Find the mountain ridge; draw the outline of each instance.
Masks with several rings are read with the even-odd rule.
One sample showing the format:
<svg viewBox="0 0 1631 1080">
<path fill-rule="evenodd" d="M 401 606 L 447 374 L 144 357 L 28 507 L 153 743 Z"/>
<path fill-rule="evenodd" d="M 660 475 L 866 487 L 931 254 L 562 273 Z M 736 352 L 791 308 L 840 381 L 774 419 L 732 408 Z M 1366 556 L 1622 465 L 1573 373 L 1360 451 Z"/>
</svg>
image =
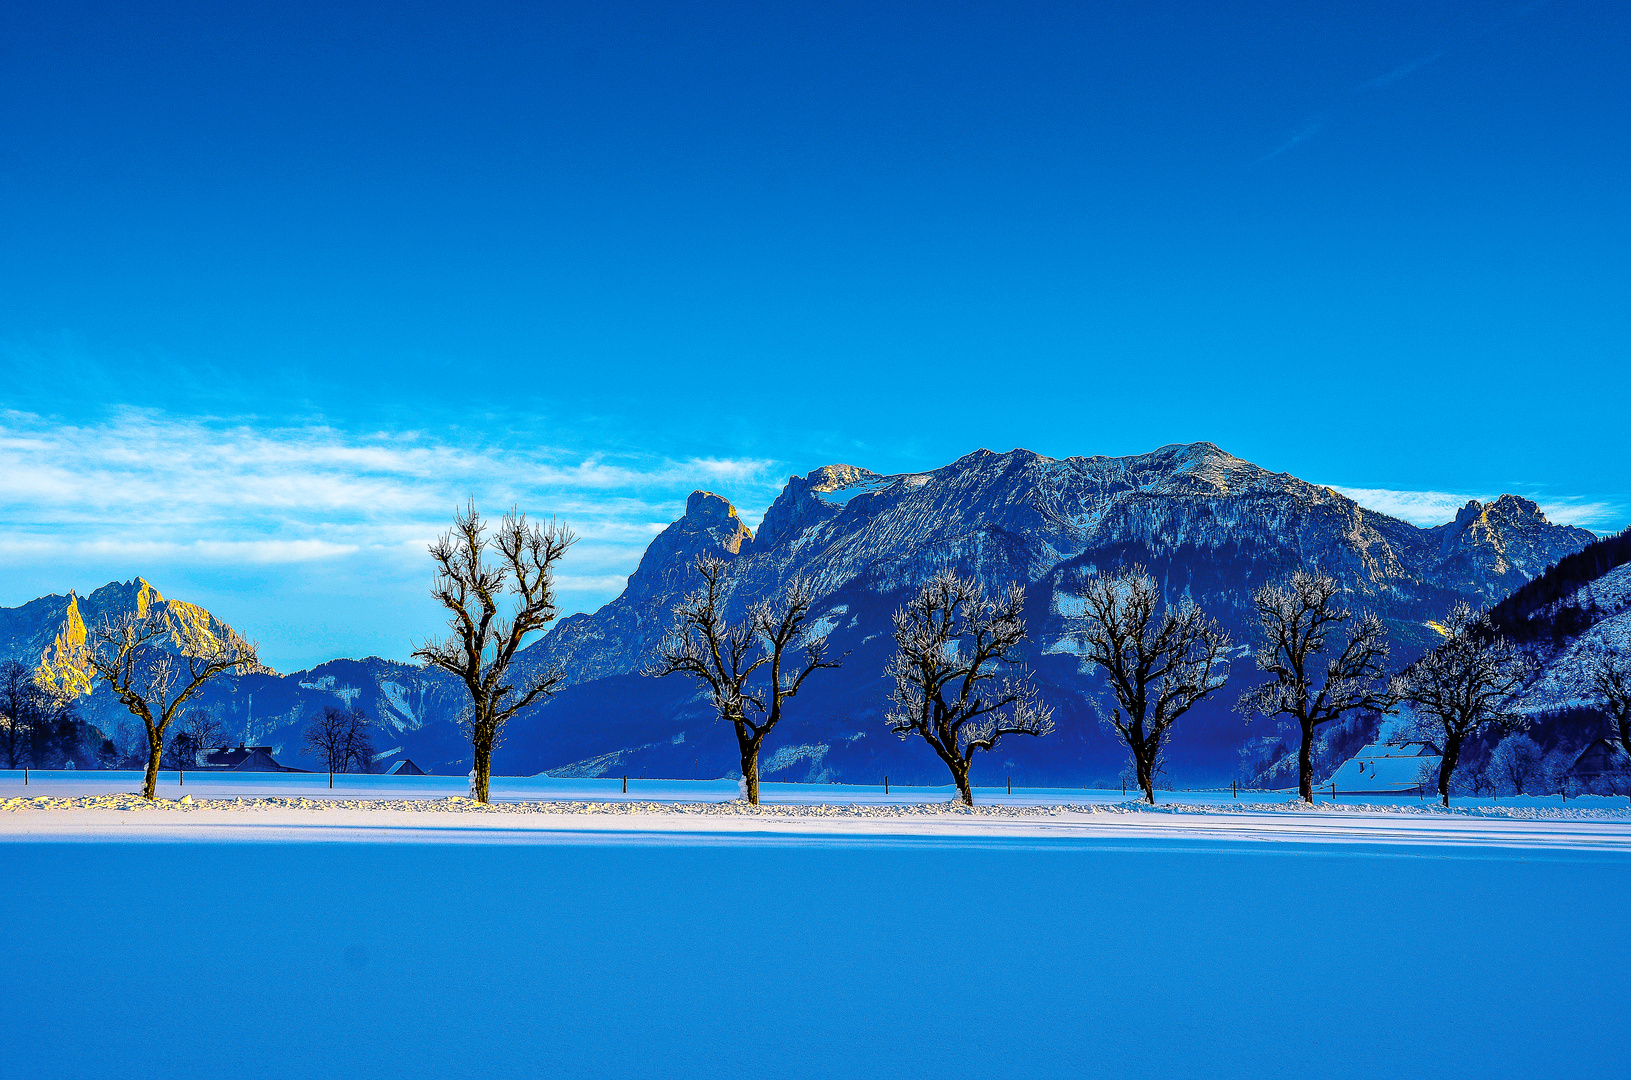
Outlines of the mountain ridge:
<svg viewBox="0 0 1631 1080">
<path fill-rule="evenodd" d="M 1361 506 L 1333 489 L 1262 468 L 1206 442 L 1163 446 L 1140 455 L 1051 458 L 1026 450 L 975 450 L 938 469 L 888 475 L 843 462 L 790 477 L 753 531 L 726 497 L 699 489 L 688 498 L 685 513 L 654 537 L 620 595 L 596 611 L 568 616 L 519 654 L 524 667 L 563 667 L 570 683 L 557 698 L 516 719 L 501 770 L 647 770 L 675 775 L 722 770 L 734 759 L 695 686 L 640 676 L 668 628 L 673 602 L 693 586 L 693 559 L 705 551 L 726 560 L 732 611 L 779 592 L 797 575 L 816 584 L 818 618 L 846 665 L 811 682 L 765 757 L 814 777 L 933 774 L 908 748 L 881 738 L 882 670 L 890 644 L 888 618 L 904 591 L 944 566 L 1000 587 L 1017 582 L 1027 589 L 1033 671 L 1063 718 L 1059 733 L 991 764 L 1050 779 L 1114 776 L 1120 759 L 1095 720 L 1095 674 L 1077 656 L 1072 592 L 1083 574 L 1138 561 L 1158 576 L 1171 599 L 1189 596 L 1247 641 L 1252 589 L 1299 566 L 1318 565 L 1339 578 L 1358 604 L 1381 612 L 1406 653 L 1426 642 L 1425 624 L 1459 595 L 1486 604 L 1594 537 L 1547 521 L 1535 503 L 1513 496 L 1468 505 L 1450 522 L 1426 530 Z M 325 704 L 359 704 L 421 764 L 457 766 L 459 687 L 439 673 L 394 660 L 336 660 L 287 675 L 263 672 L 215 683 L 199 702 L 222 713 L 229 731 L 290 750 L 303 717 Z M 1218 779 L 1268 733 L 1246 728 L 1224 708 L 1188 717 L 1172 762 L 1182 775 Z M 0 614 L 0 648 L 23 640 L 6 628 L 40 600 Z M 120 717 L 91 696 L 84 707 L 112 724 Z M 133 605 L 150 585 L 138 579 L 121 587 Z M 1237 681 L 1253 674 L 1237 662 Z"/>
</svg>

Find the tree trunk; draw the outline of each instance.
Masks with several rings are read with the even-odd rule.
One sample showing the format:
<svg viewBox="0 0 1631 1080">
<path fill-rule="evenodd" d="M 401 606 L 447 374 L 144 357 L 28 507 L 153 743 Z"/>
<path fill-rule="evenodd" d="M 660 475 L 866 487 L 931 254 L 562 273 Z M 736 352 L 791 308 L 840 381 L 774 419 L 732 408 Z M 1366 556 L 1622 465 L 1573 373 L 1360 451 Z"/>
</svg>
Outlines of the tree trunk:
<svg viewBox="0 0 1631 1080">
<path fill-rule="evenodd" d="M 1299 754 L 1299 792 L 1302 799 L 1308 803 L 1313 804 L 1312 768 L 1311 755 L 1313 736 L 1313 725 L 1305 721 L 1301 725 L 1302 738 Z"/>
<path fill-rule="evenodd" d="M 163 746 L 161 737 L 155 736 L 150 736 L 150 752 L 145 775 L 144 786 L 142 794 L 145 799 L 152 800 L 156 799 L 156 786 Z"/>
<path fill-rule="evenodd" d="M 969 781 L 967 763 L 951 764 L 951 770 L 962 802 L 969 807 L 974 806 L 971 788 Z"/>
<path fill-rule="evenodd" d="M 1135 759 L 1138 784 L 1143 791 L 1147 802 L 1153 806 L 1155 802 L 1153 783 L 1154 759 L 1154 752 L 1140 752 L 1135 754 Z"/>
<path fill-rule="evenodd" d="M 484 733 L 479 733 L 472 739 L 475 777 L 475 800 L 485 805 L 489 803 L 490 786 L 492 739 Z"/>
<path fill-rule="evenodd" d="M 742 775 L 745 781 L 747 799 L 750 805 L 759 806 L 759 766 L 758 762 L 760 743 L 757 738 L 740 743 Z"/>
<path fill-rule="evenodd" d="M 1449 800 L 1450 796 L 1449 788 L 1450 780 L 1457 763 L 1461 746 L 1461 738 L 1447 736 L 1441 762 L 1438 781 L 1438 788 L 1442 804 L 1446 809 L 1450 804 Z"/>
</svg>

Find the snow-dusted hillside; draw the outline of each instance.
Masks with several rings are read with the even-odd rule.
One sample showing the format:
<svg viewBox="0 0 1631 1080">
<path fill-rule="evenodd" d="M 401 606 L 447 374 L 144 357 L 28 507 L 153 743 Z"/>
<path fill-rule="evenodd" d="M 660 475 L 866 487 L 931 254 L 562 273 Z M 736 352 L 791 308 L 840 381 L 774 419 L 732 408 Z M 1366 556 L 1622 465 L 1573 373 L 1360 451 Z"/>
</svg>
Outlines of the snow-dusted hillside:
<svg viewBox="0 0 1631 1080">
<path fill-rule="evenodd" d="M 1626 564 L 1578 590 L 1566 603 L 1592 614 L 1593 622 L 1583 633 L 1559 643 L 1544 642 L 1534 647 L 1543 665 L 1539 675 L 1527 690 L 1521 702 L 1523 710 L 1533 713 L 1555 712 L 1563 709 L 1600 706 L 1604 701 L 1591 687 L 1587 668 L 1611 652 L 1631 659 L 1631 564 Z"/>
</svg>

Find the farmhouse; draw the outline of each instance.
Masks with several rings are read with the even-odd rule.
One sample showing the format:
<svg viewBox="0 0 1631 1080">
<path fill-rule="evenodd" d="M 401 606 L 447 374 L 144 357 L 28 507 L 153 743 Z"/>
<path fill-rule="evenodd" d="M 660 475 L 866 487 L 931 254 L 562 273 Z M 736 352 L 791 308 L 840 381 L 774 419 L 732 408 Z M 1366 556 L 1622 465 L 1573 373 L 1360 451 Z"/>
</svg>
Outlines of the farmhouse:
<svg viewBox="0 0 1631 1080">
<path fill-rule="evenodd" d="M 1410 742 L 1402 744 L 1372 744 L 1365 747 L 1336 771 L 1331 780 L 1339 794 L 1374 795 L 1407 794 L 1421 794 L 1424 788 L 1423 767 L 1435 774 L 1441 760 L 1441 754 L 1437 747 L 1425 742 Z"/>
<path fill-rule="evenodd" d="M 273 758 L 273 748 L 269 746 L 240 746 L 233 748 L 205 748 L 198 756 L 201 769 L 225 771 L 260 772 L 304 772 L 308 771 L 280 764 Z"/>
<path fill-rule="evenodd" d="M 1588 745 L 1577 758 L 1570 772 L 1583 782 L 1590 782 L 1603 778 L 1623 776 L 1631 769 L 1631 762 L 1618 739 L 1600 738 Z"/>
</svg>

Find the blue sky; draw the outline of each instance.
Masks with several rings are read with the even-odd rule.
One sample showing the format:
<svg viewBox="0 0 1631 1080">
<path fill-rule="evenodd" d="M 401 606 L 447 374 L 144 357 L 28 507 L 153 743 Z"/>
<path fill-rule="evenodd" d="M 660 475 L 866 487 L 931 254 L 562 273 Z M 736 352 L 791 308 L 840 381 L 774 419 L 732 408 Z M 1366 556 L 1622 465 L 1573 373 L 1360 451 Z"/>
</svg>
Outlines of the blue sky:
<svg viewBox="0 0 1631 1080">
<path fill-rule="evenodd" d="M 1199 439 L 1428 524 L 1466 499 L 1514 491 L 1599 532 L 1631 522 L 1626 460 L 1631 232 L 1628 9 L 1613 2 L 1342 4 L 844 5 L 15 4 L 0 12 L 0 491 L 7 519 L 0 605 L 139 574 L 230 619 L 284 669 L 367 652 L 399 657 L 436 625 L 423 546 L 464 496 L 563 516 L 584 534 L 563 582 L 570 607 L 604 603 L 694 486 L 721 491 L 755 521 L 787 475 L 839 460 L 886 472 L 936 467 L 976 447 L 1115 455 Z"/>
</svg>

